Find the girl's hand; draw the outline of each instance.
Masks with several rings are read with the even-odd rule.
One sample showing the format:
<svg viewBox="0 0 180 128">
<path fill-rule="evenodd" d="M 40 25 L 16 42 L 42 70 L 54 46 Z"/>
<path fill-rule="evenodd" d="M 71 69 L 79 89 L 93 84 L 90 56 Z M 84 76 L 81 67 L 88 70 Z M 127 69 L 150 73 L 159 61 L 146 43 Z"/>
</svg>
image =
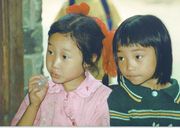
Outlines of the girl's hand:
<svg viewBox="0 0 180 128">
<path fill-rule="evenodd" d="M 37 75 L 39 76 L 34 76 L 29 79 L 28 90 L 29 91 L 30 105 L 35 107 L 39 107 L 41 103 L 45 96 L 48 89 L 48 82 L 47 78 L 46 78 L 42 75 Z"/>
</svg>

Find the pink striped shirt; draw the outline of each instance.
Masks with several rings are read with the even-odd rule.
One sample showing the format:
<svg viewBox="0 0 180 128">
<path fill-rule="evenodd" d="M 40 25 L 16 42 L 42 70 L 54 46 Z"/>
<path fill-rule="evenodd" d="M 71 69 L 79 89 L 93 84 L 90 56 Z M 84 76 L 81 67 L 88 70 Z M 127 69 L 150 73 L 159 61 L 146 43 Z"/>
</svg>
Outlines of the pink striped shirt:
<svg viewBox="0 0 180 128">
<path fill-rule="evenodd" d="M 70 92 L 66 92 L 63 87 L 62 85 L 53 83 L 52 81 L 49 81 L 49 88 L 45 97 L 41 104 L 41 105 L 36 116 L 34 123 L 35 126 L 109 126 L 109 111 L 108 107 L 107 100 L 108 97 L 111 92 L 111 89 L 103 85 L 100 81 L 95 79 L 90 73 L 86 73 L 86 78 L 76 90 Z M 27 94 L 21 105 L 18 111 L 12 121 L 11 125 L 16 125 L 18 121 L 19 121 L 26 109 L 29 104 L 29 99 Z"/>
</svg>

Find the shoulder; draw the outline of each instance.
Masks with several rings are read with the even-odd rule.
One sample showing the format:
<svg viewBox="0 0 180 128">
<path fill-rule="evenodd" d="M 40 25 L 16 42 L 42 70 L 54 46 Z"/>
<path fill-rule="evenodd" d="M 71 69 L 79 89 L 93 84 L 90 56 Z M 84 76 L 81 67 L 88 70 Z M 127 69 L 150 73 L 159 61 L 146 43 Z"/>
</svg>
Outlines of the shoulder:
<svg viewBox="0 0 180 128">
<path fill-rule="evenodd" d="M 102 82 L 100 88 L 103 90 L 110 92 L 112 92 L 112 88 L 109 88 L 111 87 L 104 85 Z"/>
<path fill-rule="evenodd" d="M 179 88 L 180 85 L 179 84 L 177 80 L 178 79 L 171 78 L 170 83 L 174 86 L 176 86 L 176 88 Z"/>
<path fill-rule="evenodd" d="M 112 89 L 106 86 L 100 82 L 99 84 L 100 84 L 99 88 L 97 88 L 96 92 L 95 92 L 98 97 L 101 97 L 107 99 L 111 93 L 112 91 Z"/>
<path fill-rule="evenodd" d="M 171 96 L 174 97 L 174 102 L 178 104 L 180 104 L 180 85 L 179 85 L 177 80 L 172 78 L 170 82 L 171 84 L 171 86 L 169 88 L 165 89 L 166 93 L 167 93 Z"/>
<path fill-rule="evenodd" d="M 108 87 L 112 90 L 111 95 L 111 97 L 115 97 L 113 96 L 118 97 L 116 96 L 120 97 L 123 96 L 127 94 L 121 86 L 117 84 L 113 84 L 115 85 L 109 85 Z"/>
<path fill-rule="evenodd" d="M 112 89 L 112 91 L 108 99 L 108 102 L 113 103 L 113 102 L 117 103 L 119 100 L 117 99 L 120 99 L 122 101 L 126 96 L 126 94 L 124 90 L 117 84 L 113 85 L 111 85 L 108 87 Z"/>
<path fill-rule="evenodd" d="M 109 97 L 108 98 L 108 102 L 110 109 L 118 108 L 122 106 L 122 108 L 126 108 L 127 107 L 129 108 L 132 104 L 136 103 L 136 101 L 132 99 L 126 90 L 119 85 L 117 84 L 113 85 L 110 85 L 110 87 L 112 90 L 112 91 Z"/>
<path fill-rule="evenodd" d="M 109 96 L 109 94 L 110 94 L 112 90 L 108 87 L 103 84 L 101 80 L 96 79 L 90 72 L 86 72 L 86 78 L 84 82 L 83 83 L 85 84 L 84 88 L 86 86 L 90 89 L 88 91 L 92 93 L 97 94 L 100 96 L 101 94 L 101 96 L 104 95 Z"/>
</svg>

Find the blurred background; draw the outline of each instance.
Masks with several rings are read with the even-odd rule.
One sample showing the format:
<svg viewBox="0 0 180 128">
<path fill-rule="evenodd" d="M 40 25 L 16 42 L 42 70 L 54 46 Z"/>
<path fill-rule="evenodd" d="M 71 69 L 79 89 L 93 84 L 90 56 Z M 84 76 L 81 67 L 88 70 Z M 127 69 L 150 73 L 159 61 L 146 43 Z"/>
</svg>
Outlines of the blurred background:
<svg viewBox="0 0 180 128">
<path fill-rule="evenodd" d="M 133 15 L 140 14 L 152 14 L 159 17 L 164 23 L 168 29 L 172 40 L 173 50 L 173 72 L 172 77 L 180 81 L 180 60 L 179 58 L 180 54 L 179 49 L 180 51 L 180 37 L 179 39 L 180 25 L 177 23 L 180 23 L 180 0 L 17 0 L 13 1 L 9 0 L 0 0 L 0 63 L 0 106 L 0 126 L 6 126 L 10 125 L 10 122 L 17 110 L 20 104 L 24 97 L 27 93 L 27 87 L 28 79 L 33 75 L 41 74 L 48 75 L 46 68 L 45 61 L 46 50 L 48 37 L 47 35 L 50 25 L 56 20 L 65 14 L 65 8 L 70 4 L 74 3 L 79 3 L 83 1 L 88 3 L 91 8 L 89 15 L 98 17 L 104 21 L 109 29 L 116 29 L 123 20 Z M 98 77 L 100 80 L 103 75 L 102 71 Z"/>
</svg>

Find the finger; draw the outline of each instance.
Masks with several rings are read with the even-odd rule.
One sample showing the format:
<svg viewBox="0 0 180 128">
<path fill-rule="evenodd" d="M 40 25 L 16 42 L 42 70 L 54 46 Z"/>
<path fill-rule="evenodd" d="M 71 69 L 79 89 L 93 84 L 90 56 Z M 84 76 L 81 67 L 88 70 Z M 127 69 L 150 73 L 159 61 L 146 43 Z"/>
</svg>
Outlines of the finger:
<svg viewBox="0 0 180 128">
<path fill-rule="evenodd" d="M 40 82 L 43 77 L 41 76 L 43 75 L 38 75 L 40 76 L 35 76 L 30 78 L 29 81 L 29 86 L 35 85 L 33 84 L 38 84 L 39 80 Z M 31 88 L 32 87 L 30 87 L 30 88 Z"/>
<path fill-rule="evenodd" d="M 30 90 L 34 88 L 35 88 L 35 87 L 37 84 L 37 80 L 35 81 L 29 81 L 28 86 L 28 87 Z"/>
<path fill-rule="evenodd" d="M 28 90 L 30 92 L 36 88 L 38 87 L 37 84 L 37 82 L 34 82 L 30 84 Z"/>
<path fill-rule="evenodd" d="M 30 81 L 37 80 L 35 79 L 40 79 L 41 77 L 41 75 L 35 75 L 37 76 L 33 76 L 28 80 Z"/>
<path fill-rule="evenodd" d="M 29 92 L 31 92 L 33 88 L 39 87 L 37 88 L 42 89 L 44 85 L 45 86 L 46 86 L 47 89 L 48 83 L 47 85 L 48 81 L 48 77 L 46 77 L 42 75 L 37 75 L 39 76 L 34 76 L 29 79 L 29 85 L 28 83 Z"/>
<path fill-rule="evenodd" d="M 30 90 L 29 89 L 29 93 L 35 95 L 35 93 L 36 93 L 41 90 L 38 88 L 34 88 Z"/>
</svg>

